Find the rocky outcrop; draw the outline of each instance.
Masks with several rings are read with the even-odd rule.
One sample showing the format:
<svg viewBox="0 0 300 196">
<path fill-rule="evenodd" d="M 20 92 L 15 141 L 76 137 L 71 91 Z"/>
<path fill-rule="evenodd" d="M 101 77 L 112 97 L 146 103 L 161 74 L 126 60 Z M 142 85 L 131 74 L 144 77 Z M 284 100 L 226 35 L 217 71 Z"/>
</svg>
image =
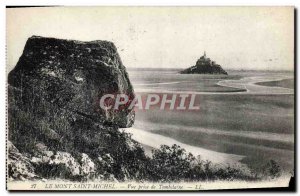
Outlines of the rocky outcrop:
<svg viewBox="0 0 300 196">
<path fill-rule="evenodd" d="M 26 174 L 24 178 L 32 178 L 36 176 L 40 178 L 57 178 L 75 180 L 97 179 L 110 180 L 139 179 L 142 175 L 138 168 L 142 166 L 145 158 L 144 151 L 138 143 L 132 140 L 129 135 L 119 130 L 119 128 L 130 127 L 134 121 L 134 111 L 125 106 L 117 110 L 111 109 L 104 110 L 99 107 L 99 99 L 105 94 L 116 94 L 120 93 L 129 95 L 130 102 L 134 97 L 134 93 L 125 68 L 113 43 L 105 41 L 82 42 L 78 41 L 33 36 L 28 39 L 22 55 L 14 69 L 8 75 L 8 124 L 9 132 L 8 137 L 14 146 L 13 151 L 9 151 L 10 171 L 9 176 L 13 179 L 20 180 L 23 174 L 15 165 L 19 165 Z M 14 160 L 16 156 L 21 157 Z"/>
<path fill-rule="evenodd" d="M 223 69 L 220 65 L 215 63 L 215 61 L 211 61 L 210 58 L 206 58 L 206 54 L 204 52 L 204 55 L 200 57 L 201 58 L 197 60 L 196 65 L 186 69 L 180 72 L 182 74 L 223 74 L 228 75 L 226 71 L 224 70 Z"/>
<path fill-rule="evenodd" d="M 9 141 L 7 141 L 8 155 L 8 162 L 7 160 L 8 168 L 8 176 L 10 180 L 36 180 L 41 179 L 40 177 L 35 174 L 33 165 L 31 163 L 30 159 L 25 156 L 19 152 L 19 150 Z"/>
<path fill-rule="evenodd" d="M 127 94 L 131 100 L 134 98 L 134 93 L 125 68 L 122 63 L 116 48 L 113 43 L 105 41 L 101 41 L 83 42 L 71 40 L 63 40 L 33 36 L 29 38 L 25 46 L 23 53 L 14 69 L 9 74 L 8 79 L 8 83 L 12 86 L 21 90 L 25 93 L 34 93 L 34 97 L 39 97 L 54 105 L 88 117 L 100 123 L 114 124 L 119 127 L 130 127 L 133 122 L 134 112 L 127 107 L 120 110 L 104 110 L 100 107 L 99 100 L 105 94 Z"/>
</svg>

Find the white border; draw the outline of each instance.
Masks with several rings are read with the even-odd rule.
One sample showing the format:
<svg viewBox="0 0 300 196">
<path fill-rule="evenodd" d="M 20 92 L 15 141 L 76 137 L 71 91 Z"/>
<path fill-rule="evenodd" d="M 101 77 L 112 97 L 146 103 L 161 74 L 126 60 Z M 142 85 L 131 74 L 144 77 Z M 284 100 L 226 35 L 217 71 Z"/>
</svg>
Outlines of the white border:
<svg viewBox="0 0 300 196">
<path fill-rule="evenodd" d="M 4 3 L 11 5 L 25 5 L 23 4 L 30 5 L 67 5 L 76 6 L 80 5 L 87 6 L 104 5 L 109 6 L 107 5 L 120 6 L 178 6 L 182 5 L 189 6 L 222 6 L 226 5 L 231 6 L 246 6 L 246 5 L 254 6 L 275 5 L 273 6 L 292 5 L 296 4 L 296 0 L 265 0 L 261 1 L 257 0 L 225 0 L 221 1 L 215 0 L 204 1 L 204 0 L 199 1 L 195 0 L 186 0 L 182 1 L 176 0 L 130 0 L 83 0 L 50 0 L 52 1 L 46 0 L 4 0 Z"/>
<path fill-rule="evenodd" d="M 6 81 L 5 60 L 5 38 L 6 34 L 5 29 L 5 7 L 8 5 L 14 6 L 27 5 L 37 5 L 76 6 L 146 6 L 248 6 L 293 6 L 300 7 L 300 1 L 294 0 L 224 0 L 223 1 L 213 0 L 200 1 L 194 0 L 186 0 L 182 1 L 176 0 L 107 0 L 50 0 L 2 0 L 0 2 L 0 73 L 0 125 L 1 129 L 0 146 L 0 153 L 1 151 L 0 160 L 1 165 L 0 170 L 0 189 L 1 195 L 7 195 L 10 193 L 6 191 L 5 174 L 5 143 L 6 111 L 5 107 L 6 99 L 6 89 L 5 85 Z M 297 176 L 298 178 L 297 187 L 299 187 L 299 166 L 298 169 Z M 262 195 L 267 193 L 252 193 L 258 195 Z M 297 135 L 297 140 L 299 143 L 299 132 Z M 297 147 L 297 156 L 300 150 Z M 299 20 L 297 20 L 297 26 L 299 26 Z M 105 195 L 110 193 L 99 193 Z M 299 56 L 299 49 L 296 55 Z M 297 90 L 299 93 L 299 83 Z M 298 114 L 297 122 L 300 118 Z M 65 193 L 55 193 L 61 195 Z M 159 193 L 157 194 L 161 195 L 164 193 Z M 299 69 L 297 70 L 298 74 L 299 74 Z M 206 193 L 200 193 L 203 194 L 208 194 Z M 299 130 L 295 130 L 296 132 Z M 298 14 L 299 16 L 299 9 Z"/>
</svg>

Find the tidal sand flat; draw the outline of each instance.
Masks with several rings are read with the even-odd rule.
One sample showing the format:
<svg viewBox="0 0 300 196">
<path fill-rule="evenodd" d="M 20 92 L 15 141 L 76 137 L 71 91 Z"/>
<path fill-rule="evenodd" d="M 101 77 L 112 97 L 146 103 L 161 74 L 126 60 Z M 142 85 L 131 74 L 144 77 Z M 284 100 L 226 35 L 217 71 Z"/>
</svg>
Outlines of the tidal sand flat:
<svg viewBox="0 0 300 196">
<path fill-rule="evenodd" d="M 183 148 L 188 152 L 192 153 L 195 156 L 199 156 L 204 160 L 208 160 L 214 163 L 215 164 L 217 164 L 225 166 L 228 164 L 238 164 L 240 160 L 241 160 L 245 157 L 243 156 L 231 154 L 221 153 L 214 151 L 208 150 L 203 148 L 182 143 L 170 137 L 166 137 L 161 135 L 145 131 L 141 129 L 131 128 L 125 128 L 126 132 L 132 134 L 132 138 L 137 141 L 147 146 L 158 149 L 161 145 L 167 145 L 171 146 L 174 144 L 176 144 Z"/>
<path fill-rule="evenodd" d="M 264 86 L 279 87 L 294 89 L 294 79 L 284 79 L 277 81 L 261 82 L 256 83 L 256 84 Z"/>
<path fill-rule="evenodd" d="M 243 78 L 240 76 L 235 74 L 229 75 L 190 74 L 181 74 L 177 73 L 181 70 L 159 69 L 138 69 L 136 70 L 129 70 L 129 75 L 134 87 L 136 92 L 161 92 L 165 91 L 174 92 L 186 91 L 195 92 L 241 92 L 246 90 L 244 89 L 221 86 L 216 83 L 223 80 L 237 80 Z"/>
<path fill-rule="evenodd" d="M 191 80 L 187 79 L 187 75 L 178 75 L 173 72 L 174 75 L 170 76 L 172 72 L 162 72 L 154 74 L 146 74 L 146 83 L 151 84 L 151 77 L 167 76 L 161 78 L 161 83 L 167 82 L 173 82 L 177 76 L 181 82 L 160 85 L 156 88 L 152 89 L 150 84 L 142 87 L 138 85 L 135 92 L 140 94 L 139 89 L 145 89 L 151 92 L 158 92 L 178 93 L 178 89 L 183 90 L 179 93 L 198 93 L 196 100 L 200 107 L 198 111 L 191 111 L 161 110 L 155 107 L 146 111 L 138 110 L 134 127 L 136 130 L 132 132 L 134 137 L 141 143 L 150 142 L 148 145 L 155 141 L 160 141 L 160 139 L 148 138 L 146 133 L 143 140 L 140 136 L 135 136 L 140 129 L 155 134 L 155 137 L 167 137 L 173 140 L 167 140 L 199 148 L 193 149 L 196 154 L 201 154 L 201 149 L 209 150 L 212 155 L 218 155 L 211 152 L 241 156 L 244 158 L 240 159 L 234 159 L 246 164 L 251 168 L 259 167 L 271 159 L 277 161 L 282 168 L 288 173 L 292 170 L 294 162 L 293 156 L 294 150 L 294 100 L 293 89 L 288 89 L 276 87 L 261 86 L 254 84 L 259 81 L 281 80 L 284 78 L 293 77 L 292 74 L 245 72 L 235 72 L 236 76 L 213 76 L 191 75 Z M 218 85 L 219 81 L 228 84 L 227 80 L 234 81 L 233 87 L 228 86 L 224 87 Z M 215 92 L 208 92 L 215 84 L 220 89 Z M 245 88 L 247 91 L 237 92 L 233 92 L 238 87 Z M 189 81 L 194 85 L 187 85 L 185 81 Z M 218 159 L 210 156 L 205 156 L 209 158 Z M 204 94 L 200 91 L 207 90 Z M 138 84 L 142 83 L 140 78 Z M 183 83 L 186 87 L 182 88 Z"/>
</svg>

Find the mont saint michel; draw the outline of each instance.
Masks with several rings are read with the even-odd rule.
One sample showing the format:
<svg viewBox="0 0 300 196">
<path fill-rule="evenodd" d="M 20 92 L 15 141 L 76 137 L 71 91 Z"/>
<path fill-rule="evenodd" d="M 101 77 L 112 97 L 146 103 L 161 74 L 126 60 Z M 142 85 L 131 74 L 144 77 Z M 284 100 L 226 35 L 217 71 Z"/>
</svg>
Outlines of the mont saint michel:
<svg viewBox="0 0 300 196">
<path fill-rule="evenodd" d="M 216 62 L 211 60 L 211 59 L 206 57 L 206 52 L 204 52 L 203 56 L 202 56 L 197 60 L 196 65 L 195 65 L 184 70 L 179 73 L 184 74 L 223 74 L 228 75 L 226 71 L 218 64 L 216 64 Z"/>
</svg>

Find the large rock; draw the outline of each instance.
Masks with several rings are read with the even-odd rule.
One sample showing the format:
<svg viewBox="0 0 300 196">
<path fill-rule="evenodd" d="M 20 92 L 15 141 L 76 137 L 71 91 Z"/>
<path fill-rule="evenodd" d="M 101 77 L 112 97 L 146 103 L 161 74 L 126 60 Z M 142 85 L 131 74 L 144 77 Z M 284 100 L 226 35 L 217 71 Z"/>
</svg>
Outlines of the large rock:
<svg viewBox="0 0 300 196">
<path fill-rule="evenodd" d="M 34 36 L 27 41 L 24 51 L 15 68 L 9 73 L 8 82 L 8 125 L 9 129 L 8 138 L 15 147 L 9 152 L 10 164 L 10 174 L 11 179 L 33 178 L 37 176 L 41 178 L 57 178 L 75 180 L 100 179 L 108 180 L 143 179 L 140 170 L 145 162 L 146 158 L 143 150 L 139 144 L 131 139 L 129 135 L 118 129 L 131 126 L 134 121 L 134 111 L 125 106 L 118 110 L 103 110 L 98 103 L 101 96 L 108 93 L 113 94 L 121 93 L 126 94 L 133 100 L 134 93 L 125 68 L 121 61 L 114 44 L 106 41 L 81 42 L 77 41 L 38 37 Z M 21 157 L 21 162 L 13 161 L 13 157 Z"/>
<path fill-rule="evenodd" d="M 54 105 L 94 119 L 101 123 L 115 124 L 119 127 L 130 127 L 134 120 L 134 111 L 127 108 L 129 107 L 123 107 L 117 110 L 112 109 L 108 110 L 103 110 L 100 106 L 99 102 L 101 97 L 106 94 L 127 94 L 131 101 L 134 97 L 134 93 L 125 68 L 121 60 L 113 43 L 105 41 L 99 41 L 83 42 L 71 40 L 63 40 L 52 38 L 47 38 L 34 36 L 29 38 L 24 49 L 23 53 L 14 69 L 9 73 L 8 82 L 11 86 L 15 87 L 23 91 L 29 91 L 39 97 Z"/>
</svg>

